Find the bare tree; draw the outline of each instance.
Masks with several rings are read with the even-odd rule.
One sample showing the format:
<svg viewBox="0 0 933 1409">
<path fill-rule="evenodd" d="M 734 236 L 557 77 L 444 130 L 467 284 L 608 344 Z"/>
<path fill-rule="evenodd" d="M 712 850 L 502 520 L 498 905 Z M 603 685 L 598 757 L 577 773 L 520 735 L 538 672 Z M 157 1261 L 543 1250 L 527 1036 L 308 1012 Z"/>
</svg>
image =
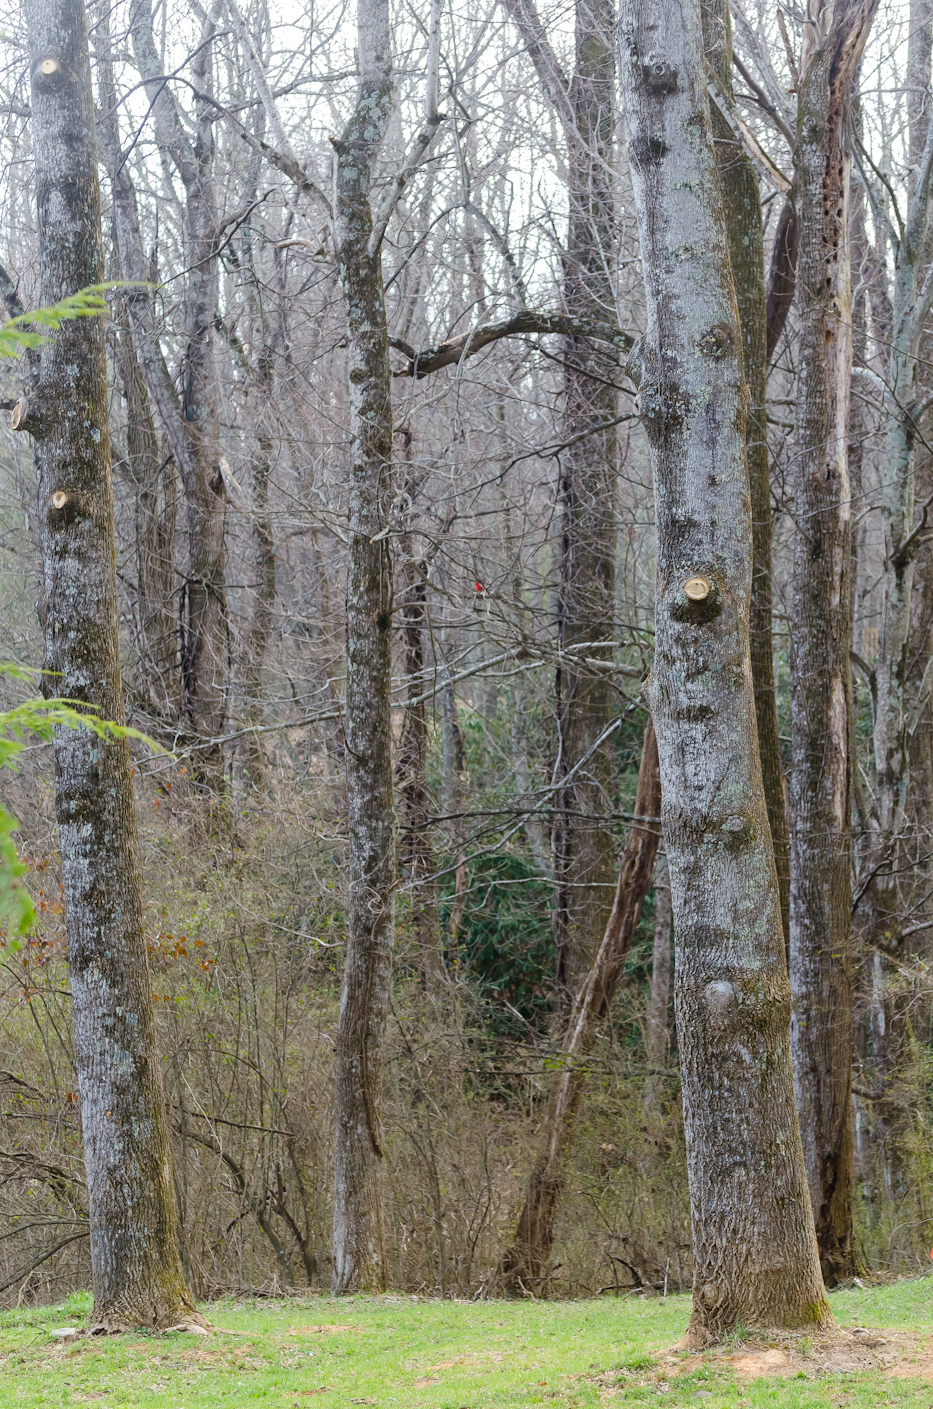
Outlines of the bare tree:
<svg viewBox="0 0 933 1409">
<path fill-rule="evenodd" d="M 55 740 L 56 799 L 67 911 L 69 967 L 88 1192 L 95 1302 L 94 1328 L 106 1331 L 204 1325 L 185 1285 L 179 1252 L 176 1202 L 143 922 L 140 868 L 129 753 L 125 737 L 101 739 L 84 730 L 61 730 Z M 50 687 L 116 723 L 123 721 L 114 558 L 114 528 L 103 325 L 100 317 L 69 320 L 40 352 L 37 382 L 14 413 L 14 426 L 34 436 L 44 564 L 45 669 Z M 103 263 L 93 104 L 84 10 L 80 0 L 29 0 L 27 15 L 43 299 L 51 304 L 101 281 Z"/>
<path fill-rule="evenodd" d="M 872 0 L 822 6 L 809 27 L 803 53 L 796 155 L 800 244 L 797 277 L 800 324 L 800 364 L 797 397 L 792 701 L 790 974 L 794 995 L 792 1034 L 795 1080 L 809 1184 L 824 1274 L 833 1281 L 851 1271 L 853 1185 L 851 1076 L 852 1038 L 850 718 L 851 587 L 851 492 L 847 456 L 852 357 L 851 290 L 848 219 L 851 148 L 849 108 L 854 78 L 876 8 Z"/>
<path fill-rule="evenodd" d="M 675 918 L 675 987 L 696 1267 L 690 1338 L 699 1344 L 738 1325 L 816 1326 L 832 1320 L 820 1273 L 797 1120 L 789 1048 L 789 995 L 777 879 L 758 754 L 748 628 L 752 559 L 741 337 L 712 135 L 699 5 L 656 7 L 641 0 L 626 0 L 621 12 L 622 82 L 648 308 L 647 334 L 630 364 L 638 379 L 655 480 L 657 537 L 656 651 L 651 693 L 661 767 L 663 824 Z"/>
</svg>

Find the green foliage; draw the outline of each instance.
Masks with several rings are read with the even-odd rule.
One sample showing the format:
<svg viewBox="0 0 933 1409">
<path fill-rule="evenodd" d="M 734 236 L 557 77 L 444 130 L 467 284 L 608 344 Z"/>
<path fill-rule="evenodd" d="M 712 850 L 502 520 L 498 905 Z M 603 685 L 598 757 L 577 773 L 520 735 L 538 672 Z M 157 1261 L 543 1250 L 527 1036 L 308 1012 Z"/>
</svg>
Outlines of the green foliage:
<svg viewBox="0 0 933 1409">
<path fill-rule="evenodd" d="M 156 752 L 167 752 L 138 730 L 102 720 L 80 702 L 59 698 L 43 699 L 36 696 L 0 714 L 0 768 L 13 767 L 30 737 L 50 741 L 58 727 L 85 728 L 100 738 L 134 738 L 144 742 Z M 30 896 L 22 880 L 27 868 L 19 858 L 12 836 L 18 825 L 14 818 L 0 805 L 0 929 L 6 929 L 15 948 L 35 923 L 35 910 Z M 12 664 L 0 663 L 0 674 L 22 679 L 33 677 L 39 673 Z"/>
<path fill-rule="evenodd" d="M 109 281 L 82 289 L 51 306 L 22 314 L 0 326 L 0 356 L 8 357 L 15 356 L 26 349 L 35 349 L 47 341 L 46 335 L 34 330 L 39 327 L 57 332 L 65 321 L 77 318 L 97 316 L 105 310 L 106 304 L 104 295 L 112 289 L 130 287 L 125 281 Z"/>
<path fill-rule="evenodd" d="M 515 1028 L 515 1013 L 537 1027 L 545 1024 L 551 1001 L 555 960 L 550 908 L 551 886 L 523 854 L 505 852 L 473 858 L 468 865 L 467 893 L 459 939 L 460 963 L 499 1012 L 494 1025 L 509 1030 Z"/>
</svg>

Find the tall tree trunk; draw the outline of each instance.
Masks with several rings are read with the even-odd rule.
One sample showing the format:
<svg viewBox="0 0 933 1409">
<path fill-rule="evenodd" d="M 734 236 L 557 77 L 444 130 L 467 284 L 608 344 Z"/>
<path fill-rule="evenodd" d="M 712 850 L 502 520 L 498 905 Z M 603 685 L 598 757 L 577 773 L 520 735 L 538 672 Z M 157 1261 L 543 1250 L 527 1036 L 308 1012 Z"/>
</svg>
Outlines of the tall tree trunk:
<svg viewBox="0 0 933 1409">
<path fill-rule="evenodd" d="M 263 672 L 272 627 L 276 590 L 276 551 L 269 506 L 269 483 L 272 466 L 274 443 L 270 424 L 272 413 L 271 402 L 274 380 L 274 349 L 265 343 L 260 349 L 255 378 L 255 395 L 258 411 L 257 454 L 252 473 L 251 490 L 251 517 L 254 583 L 254 602 L 246 638 L 241 683 L 246 705 L 246 720 L 250 725 L 261 726 L 263 719 Z M 246 768 L 254 786 L 261 786 L 265 769 L 265 753 L 261 734 L 255 733 L 248 736 L 246 743 Z"/>
<path fill-rule="evenodd" d="M 828 31 L 824 40 L 814 39 L 801 78 L 795 158 L 800 226 L 798 269 L 800 340 L 796 438 L 794 590 L 792 621 L 791 917 L 789 954 L 793 998 L 792 1041 L 795 1080 L 808 1179 L 824 1275 L 831 1283 L 852 1271 L 853 1198 L 852 1100 L 851 810 L 849 764 L 851 614 L 851 495 L 847 454 L 852 345 L 848 212 L 851 158 L 848 115 L 853 81 L 874 12 L 875 0 L 841 0 L 830 14 L 827 6 L 820 16 Z"/>
<path fill-rule="evenodd" d="M 657 539 L 656 654 L 650 689 L 662 779 L 662 816 L 675 919 L 675 994 L 696 1266 L 690 1340 L 701 1344 L 742 1324 L 750 1326 L 817 1326 L 832 1321 L 819 1267 L 795 1104 L 789 1042 L 790 997 L 777 881 L 758 752 L 748 626 L 752 568 L 752 529 L 745 447 L 746 390 L 742 371 L 742 344 L 711 125 L 698 0 L 659 7 L 655 0 L 624 0 L 621 17 L 622 76 L 632 177 L 647 297 L 647 331 L 629 366 L 638 379 L 655 480 Z"/>
<path fill-rule="evenodd" d="M 922 859 L 929 842 L 929 755 L 912 748 L 912 736 L 929 713 L 930 643 L 927 613 L 933 584 L 918 577 L 915 559 L 923 544 L 916 516 L 918 408 L 928 381 L 930 338 L 923 330 L 929 314 L 931 168 L 933 164 L 933 129 L 929 113 L 932 18 L 930 0 L 912 0 L 908 51 L 909 201 L 903 228 L 894 247 L 894 276 L 891 300 L 887 376 L 874 389 L 883 407 L 884 445 L 880 491 L 884 536 L 884 560 L 881 578 L 881 627 L 874 675 L 875 697 L 873 736 L 875 784 L 867 859 L 873 874 L 864 905 L 868 915 L 871 969 L 872 1051 L 875 1085 L 883 1092 L 895 1075 L 909 1041 L 910 1024 L 904 996 L 890 986 L 886 950 L 900 951 L 900 918 L 928 888 L 928 866 Z M 873 1107 L 875 1139 L 883 1157 L 886 1188 L 893 1191 L 899 1182 L 904 1110 L 895 1101 L 878 1101 Z"/>
<path fill-rule="evenodd" d="M 705 50 L 718 87 L 718 101 L 711 110 L 717 159 L 742 336 L 743 363 L 749 398 L 746 419 L 746 451 L 752 507 L 753 567 L 750 612 L 751 659 L 760 759 L 779 886 L 782 921 L 786 937 L 789 923 L 789 839 L 774 676 L 772 622 L 772 517 L 770 487 L 770 459 L 767 438 L 767 299 L 765 286 L 762 216 L 758 179 L 751 161 L 718 105 L 733 109 L 731 21 L 727 2 L 715 0 L 702 6 Z"/>
<path fill-rule="evenodd" d="M 873 862 L 885 868 L 873 887 L 880 928 L 889 922 L 896 904 L 896 883 L 890 874 L 897 869 L 897 850 L 906 819 L 910 721 L 909 675 L 915 556 L 920 546 L 920 534 L 915 532 L 917 404 L 920 342 L 930 299 L 923 286 L 929 266 L 931 171 L 933 167 L 933 126 L 926 115 L 915 112 L 910 131 L 910 148 L 916 163 L 906 221 L 894 253 L 894 287 L 891 302 L 891 333 L 887 375 L 880 391 L 884 409 L 884 464 L 881 487 L 885 555 L 881 581 L 882 619 L 875 675 L 876 703 L 873 736 L 876 785 L 873 848 Z M 917 15 L 918 4 L 911 11 L 918 33 L 912 32 L 912 50 L 925 51 L 927 87 L 930 79 L 930 15 Z"/>
<path fill-rule="evenodd" d="M 406 706 L 398 753 L 397 770 L 398 787 L 404 802 L 406 823 L 401 859 L 408 872 L 413 933 L 422 985 L 434 989 L 445 971 L 437 905 L 434 858 L 430 829 L 430 800 L 427 782 L 428 728 L 426 700 L 418 698 L 425 692 L 425 665 L 424 638 L 427 625 L 427 564 L 415 558 L 411 532 L 407 526 L 398 539 L 401 556 L 402 587 L 397 604 L 402 610 L 401 628 L 405 652 L 405 672 L 408 694 L 419 702 Z M 404 429 L 404 456 L 409 472 L 403 491 L 408 503 L 413 503 L 421 483 L 411 466 L 411 432 Z"/>
<path fill-rule="evenodd" d="M 555 907 L 558 1004 L 575 993 L 591 965 L 610 912 L 613 842 L 606 816 L 611 807 L 611 746 L 595 744 L 612 718 L 612 688 L 606 673 L 575 665 L 567 651 L 586 643 L 614 640 L 615 591 L 617 436 L 614 428 L 594 432 L 594 427 L 613 419 L 619 410 L 613 382 L 617 359 L 604 348 L 580 338 L 566 340 L 562 439 L 587 435 L 561 457 L 559 489 L 562 509 L 558 601 L 558 644 L 562 657 L 556 676 L 556 707 L 559 743 L 558 778 L 573 772 L 573 778 L 555 797 Z M 568 95 L 576 139 L 568 156 L 569 226 L 563 273 L 565 307 L 569 314 L 604 319 L 613 315 L 615 54 L 613 0 L 577 0 L 575 11 L 575 68 Z M 594 643 L 583 654 L 609 659 L 613 653 Z"/>
<path fill-rule="evenodd" d="M 443 776 L 443 810 L 451 819 L 449 833 L 455 860 L 454 889 L 448 923 L 448 965 L 454 968 L 458 962 L 458 937 L 464 914 L 467 877 L 464 822 L 462 816 L 464 801 L 466 774 L 464 734 L 459 718 L 455 687 L 449 683 L 443 690 L 441 701 L 442 756 Z"/>
<path fill-rule="evenodd" d="M 56 806 L 60 833 L 77 1069 L 89 1200 L 96 1329 L 111 1330 L 203 1323 L 185 1286 L 179 1252 L 175 1191 L 143 925 L 140 864 L 128 747 L 125 740 L 97 739 L 87 731 L 62 729 L 55 738 Z M 25 422 L 35 441 L 45 580 L 45 668 L 54 691 L 86 704 L 111 721 L 123 721 L 104 336 L 101 318 L 68 321 L 41 351 L 38 380 Z M 101 280 L 103 266 L 94 118 L 85 16 L 81 0 L 29 0 L 26 9 L 32 85 L 32 118 L 43 300 L 49 304 Z"/>
<path fill-rule="evenodd" d="M 356 108 L 340 138 L 333 141 L 336 158 L 334 215 L 338 268 L 347 324 L 347 356 L 352 452 L 347 590 L 347 648 L 346 727 L 350 857 L 350 893 L 347 948 L 337 1041 L 337 1091 L 332 1292 L 385 1287 L 381 1177 L 383 1150 L 379 1107 L 384 1035 L 392 961 L 396 841 L 392 791 L 390 689 L 392 614 L 392 566 L 388 535 L 392 497 L 392 423 L 391 384 L 380 248 L 372 249 L 373 223 L 370 195 L 374 165 L 387 131 L 395 97 L 387 0 L 360 0 L 358 11 L 359 88 Z"/>
<path fill-rule="evenodd" d="M 606 925 L 611 902 L 612 836 L 605 816 L 610 809 L 611 746 L 594 746 L 612 718 L 612 692 L 606 674 L 574 663 L 573 648 L 589 642 L 588 656 L 609 659 L 612 650 L 598 643 L 613 641 L 616 533 L 615 490 L 619 451 L 615 429 L 595 430 L 617 414 L 617 396 L 612 384 L 617 370 L 616 352 L 579 336 L 565 341 L 563 439 L 585 436 L 562 455 L 559 488 L 561 515 L 558 593 L 558 641 L 561 657 L 555 681 L 558 734 L 558 777 L 573 775 L 555 797 L 554 852 L 558 1007 L 566 1008 L 588 972 Z M 562 123 L 568 147 L 568 238 L 563 263 L 564 302 L 568 315 L 614 322 L 614 208 L 615 98 L 614 7 L 610 0 L 575 0 L 575 70 L 569 82 L 550 45 L 533 0 L 506 0 L 506 7 L 519 28 L 547 98 Z"/>
<path fill-rule="evenodd" d="M 585 1059 L 595 1036 L 598 1020 L 610 1010 L 653 872 L 659 837 L 656 821 L 661 801 L 657 743 L 650 719 L 645 732 L 635 803 L 636 819 L 622 854 L 614 900 L 603 939 L 590 970 L 575 998 L 561 1045 L 559 1070 L 552 1082 L 537 1159 L 528 1184 L 513 1243 L 501 1259 L 499 1280 L 509 1291 L 534 1294 L 546 1277 L 566 1165 L 572 1151 L 576 1119 L 586 1082 Z"/>
<path fill-rule="evenodd" d="M 129 332 L 123 329 L 118 336 L 117 347 L 126 412 L 127 474 L 136 496 L 137 607 L 140 630 L 140 690 L 159 714 L 167 719 L 177 718 L 180 701 L 177 616 L 175 609 L 175 495 L 174 466 L 170 457 L 163 459 L 146 388 Z"/>
<path fill-rule="evenodd" d="M 223 788 L 223 756 L 217 740 L 225 720 L 229 648 L 225 575 L 226 492 L 220 462 L 216 372 L 213 342 L 217 297 L 217 218 L 214 208 L 213 175 L 215 108 L 211 102 L 213 68 L 210 20 L 191 64 L 198 92 L 194 128 L 189 130 L 164 75 L 153 35 L 151 6 L 143 4 L 133 11 L 131 34 L 135 58 L 152 111 L 157 140 L 165 157 L 177 170 L 185 191 L 187 279 L 185 289 L 185 347 L 178 394 L 158 346 L 151 295 L 144 289 L 128 297 L 141 367 L 177 464 L 184 492 L 188 535 L 188 558 L 180 610 L 181 672 L 184 711 L 195 741 L 192 776 L 216 793 Z M 117 139 L 114 118 L 106 150 L 114 195 L 114 211 L 124 276 L 138 281 L 147 279 L 135 199 Z"/>
</svg>

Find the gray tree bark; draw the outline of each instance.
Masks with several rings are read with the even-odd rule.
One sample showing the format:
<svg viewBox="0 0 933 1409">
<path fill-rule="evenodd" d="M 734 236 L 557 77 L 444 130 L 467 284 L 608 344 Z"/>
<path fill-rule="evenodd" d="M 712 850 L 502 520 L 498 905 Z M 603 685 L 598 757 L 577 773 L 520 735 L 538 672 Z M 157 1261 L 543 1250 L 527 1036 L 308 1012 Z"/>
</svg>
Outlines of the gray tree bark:
<svg viewBox="0 0 933 1409">
<path fill-rule="evenodd" d="M 425 636 L 427 628 L 427 563 L 415 557 L 411 532 L 407 523 L 398 540 L 401 563 L 401 589 L 396 605 L 401 612 L 401 630 L 409 695 L 419 701 L 406 707 L 398 751 L 397 779 L 405 810 L 405 830 L 401 859 L 408 873 L 413 934 L 422 984 L 429 989 L 436 989 L 445 969 L 437 904 L 434 856 L 430 828 L 430 798 L 427 780 L 427 763 L 429 739 L 427 701 L 417 698 L 424 692 Z M 411 432 L 406 428 L 399 433 L 404 437 L 404 457 L 408 472 L 402 489 L 406 502 L 413 504 L 421 487 L 421 477 L 411 464 Z"/>
<path fill-rule="evenodd" d="M 790 974 L 794 998 L 792 1036 L 795 1081 L 808 1178 L 824 1275 L 832 1282 L 852 1271 L 853 1200 L 852 1101 L 851 809 L 849 765 L 851 613 L 851 495 L 847 454 L 852 358 L 851 289 L 848 237 L 850 152 L 849 107 L 854 78 L 876 7 L 874 0 L 842 0 L 835 6 L 824 5 L 804 47 L 798 107 L 798 138 L 795 157 L 800 238 L 798 269 L 800 340 L 796 435 L 794 593 L 792 613 L 792 698 Z"/>
<path fill-rule="evenodd" d="M 742 365 L 742 343 L 710 117 L 698 0 L 623 0 L 620 30 L 623 86 L 634 197 L 647 295 L 647 330 L 629 366 L 638 380 L 655 481 L 657 540 L 656 652 L 650 692 L 661 768 L 663 830 L 670 871 L 675 929 L 675 992 L 696 1267 L 689 1339 L 699 1345 L 737 1326 L 819 1326 L 832 1320 L 820 1273 L 794 1097 L 789 1040 L 790 999 L 778 887 L 758 751 L 748 625 L 752 567 L 752 530 L 745 436 L 747 397 Z"/>
<path fill-rule="evenodd" d="M 381 1178 L 383 1151 L 379 1108 L 382 1054 L 392 962 L 396 839 L 392 789 L 390 691 L 392 612 L 392 568 L 387 529 L 392 501 L 392 426 L 391 381 L 381 263 L 381 241 L 371 248 L 374 227 L 371 194 L 374 164 L 386 135 L 395 100 L 388 0 L 360 0 L 358 11 L 359 90 L 355 110 L 339 139 L 332 139 L 336 158 L 334 223 L 339 277 L 347 322 L 347 355 L 353 460 L 351 468 L 347 619 L 346 745 L 350 844 L 350 894 L 346 956 L 337 1041 L 337 1091 L 332 1292 L 336 1294 L 385 1286 Z"/>
<path fill-rule="evenodd" d="M 127 417 L 127 472 L 136 494 L 137 606 L 140 620 L 140 684 L 151 705 L 171 723 L 177 720 L 182 704 L 175 584 L 176 483 L 174 462 L 159 444 L 145 375 L 131 331 L 122 328 L 117 339 L 119 366 Z M 118 105 L 112 60 L 109 11 L 103 6 L 95 17 L 94 42 L 99 99 L 98 136 L 100 152 L 110 179 L 112 202 L 112 228 L 117 267 L 125 278 L 145 282 L 148 272 L 143 254 L 135 192 L 120 151 Z M 131 324 L 136 321 L 135 308 L 144 291 L 134 288 L 121 309 Z"/>
<path fill-rule="evenodd" d="M 62 859 L 77 1071 L 88 1187 L 96 1331 L 203 1324 L 185 1285 L 179 1253 L 176 1203 L 143 923 L 140 867 L 129 754 L 125 740 L 99 739 L 84 730 L 61 730 L 55 739 L 56 801 Z M 101 318 L 71 320 L 42 348 L 27 426 L 34 436 L 45 577 L 45 665 L 49 687 L 119 723 L 123 720 L 104 337 Z M 81 0 L 30 0 L 26 8 L 32 95 L 31 105 L 43 301 L 51 303 L 101 280 L 103 266 L 94 118 L 85 16 Z"/>
<path fill-rule="evenodd" d="M 184 711 L 196 743 L 191 776 L 217 793 L 222 787 L 223 759 L 219 745 L 210 742 L 222 733 L 225 715 L 229 649 L 225 576 L 226 491 L 220 465 L 216 375 L 213 338 L 217 303 L 217 220 L 214 207 L 213 174 L 215 109 L 210 102 L 213 64 L 210 20 L 191 67 L 199 95 L 193 132 L 186 127 L 169 83 L 165 83 L 153 33 L 151 7 L 144 3 L 133 11 L 131 35 L 136 61 L 152 111 L 158 145 L 177 170 L 185 191 L 188 270 L 185 291 L 185 348 L 178 394 L 158 344 L 150 292 L 141 288 L 128 297 L 141 366 L 181 477 L 186 505 L 188 553 L 180 612 L 181 668 Z M 113 130 L 106 149 L 114 196 L 114 212 L 124 277 L 145 281 L 147 277 L 134 194 Z"/>
<path fill-rule="evenodd" d="M 607 0 L 575 0 L 575 71 L 568 81 L 548 41 L 532 0 L 505 0 L 538 72 L 544 93 L 564 127 L 567 142 L 569 221 L 562 275 L 566 314 L 606 322 L 612 318 L 615 305 L 613 276 L 615 209 L 613 183 L 615 103 L 614 5 Z M 593 430 L 617 414 L 617 395 L 611 383 L 618 364 L 613 350 L 580 336 L 566 340 L 562 439 L 588 434 L 561 457 L 559 492 L 562 509 L 557 600 L 558 642 L 561 652 L 590 641 L 590 657 L 609 658 L 599 642 L 613 640 L 616 531 L 615 495 L 618 449 L 616 430 Z M 611 789 L 611 747 L 593 748 L 612 717 L 612 692 L 605 674 L 575 666 L 565 653 L 557 669 L 555 684 L 558 737 L 558 777 L 573 776 L 555 797 L 554 856 L 558 1003 L 566 1007 L 587 974 L 603 935 L 611 906 L 612 835 L 606 820 Z"/>
</svg>

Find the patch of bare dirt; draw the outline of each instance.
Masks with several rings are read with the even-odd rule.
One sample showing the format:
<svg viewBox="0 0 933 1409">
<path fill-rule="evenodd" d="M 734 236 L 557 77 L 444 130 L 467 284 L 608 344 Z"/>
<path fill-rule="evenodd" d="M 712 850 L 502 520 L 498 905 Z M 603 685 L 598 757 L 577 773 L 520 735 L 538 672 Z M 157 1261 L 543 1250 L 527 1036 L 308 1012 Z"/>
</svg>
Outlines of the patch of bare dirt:
<svg viewBox="0 0 933 1409">
<path fill-rule="evenodd" d="M 832 1331 L 813 1336 L 773 1337 L 762 1343 L 749 1342 L 738 1350 L 726 1345 L 691 1354 L 662 1353 L 657 1363 L 666 1379 L 693 1372 L 701 1365 L 732 1370 L 740 1380 L 805 1376 L 812 1379 L 827 1374 L 879 1372 L 893 1378 L 919 1378 L 933 1383 L 933 1338 L 923 1333 L 884 1329 L 837 1328 Z"/>
</svg>

